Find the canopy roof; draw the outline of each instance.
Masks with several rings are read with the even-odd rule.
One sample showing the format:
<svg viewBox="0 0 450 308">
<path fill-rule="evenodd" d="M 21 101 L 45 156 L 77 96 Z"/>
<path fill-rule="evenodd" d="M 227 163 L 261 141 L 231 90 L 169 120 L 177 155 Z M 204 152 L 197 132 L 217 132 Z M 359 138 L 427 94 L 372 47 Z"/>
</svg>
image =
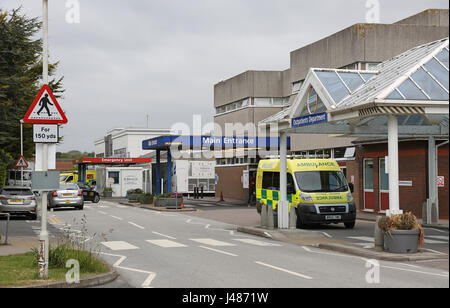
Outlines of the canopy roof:
<svg viewBox="0 0 450 308">
<path fill-rule="evenodd" d="M 349 70 L 322 68 L 311 68 L 292 106 L 260 122 L 260 126 L 276 122 L 284 129 L 306 133 L 343 134 L 369 136 L 372 129 L 373 134 L 385 135 L 387 126 L 387 115 L 398 115 L 400 130 L 400 135 L 409 136 L 448 135 L 449 70 L 449 40 L 446 38 L 411 49 L 400 55 L 381 63 L 372 71 Z M 321 113 L 327 113 L 327 123 L 297 128 L 292 128 L 292 119 Z"/>
</svg>

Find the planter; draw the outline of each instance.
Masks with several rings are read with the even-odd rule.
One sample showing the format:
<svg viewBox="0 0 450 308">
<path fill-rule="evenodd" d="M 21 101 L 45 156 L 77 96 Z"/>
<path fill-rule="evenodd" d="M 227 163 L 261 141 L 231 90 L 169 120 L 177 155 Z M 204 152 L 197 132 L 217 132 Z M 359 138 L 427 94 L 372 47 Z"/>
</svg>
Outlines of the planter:
<svg viewBox="0 0 450 308">
<path fill-rule="evenodd" d="M 183 203 L 183 198 L 177 198 L 179 199 L 173 198 L 158 198 L 155 202 L 155 206 L 160 207 L 177 208 L 175 207 L 181 208 L 181 204 Z"/>
<path fill-rule="evenodd" d="M 391 253 L 400 253 L 405 254 L 416 253 L 418 250 L 419 239 L 420 231 L 416 230 L 391 230 L 390 234 L 384 231 L 384 250 Z"/>
<path fill-rule="evenodd" d="M 104 191 L 103 194 L 104 197 L 112 197 L 113 192 L 111 191 Z"/>
<path fill-rule="evenodd" d="M 129 194 L 128 197 L 128 201 L 131 202 L 138 202 L 138 197 L 142 195 L 143 194 Z"/>
</svg>

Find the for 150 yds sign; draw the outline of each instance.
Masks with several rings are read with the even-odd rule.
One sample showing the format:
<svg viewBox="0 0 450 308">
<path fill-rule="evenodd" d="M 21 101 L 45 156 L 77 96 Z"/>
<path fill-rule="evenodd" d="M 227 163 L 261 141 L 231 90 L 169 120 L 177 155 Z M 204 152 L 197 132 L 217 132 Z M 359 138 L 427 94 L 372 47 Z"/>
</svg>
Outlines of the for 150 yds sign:
<svg viewBox="0 0 450 308">
<path fill-rule="evenodd" d="M 59 136 L 58 131 L 58 125 L 42 124 L 34 124 L 33 127 L 33 142 L 36 143 L 58 143 Z"/>
</svg>

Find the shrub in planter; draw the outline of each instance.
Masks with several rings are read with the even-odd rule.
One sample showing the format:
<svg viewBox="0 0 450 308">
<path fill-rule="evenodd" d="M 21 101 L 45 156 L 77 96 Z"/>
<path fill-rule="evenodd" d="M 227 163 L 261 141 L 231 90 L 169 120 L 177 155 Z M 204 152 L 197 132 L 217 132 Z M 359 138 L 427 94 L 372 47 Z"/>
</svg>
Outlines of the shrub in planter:
<svg viewBox="0 0 450 308">
<path fill-rule="evenodd" d="M 127 197 L 129 202 L 138 202 L 138 197 L 144 194 L 144 191 L 142 189 L 138 188 L 137 189 L 133 189 L 127 190 Z"/>
<path fill-rule="evenodd" d="M 107 187 L 103 190 L 103 196 L 106 197 L 112 197 L 113 190 L 111 189 L 113 188 Z"/>
<path fill-rule="evenodd" d="M 137 201 L 142 204 L 152 204 L 154 196 L 152 194 L 148 193 L 144 194 L 142 194 L 138 196 Z"/>
<path fill-rule="evenodd" d="M 416 217 L 411 212 L 381 218 L 378 223 L 379 228 L 384 231 L 384 236 L 385 250 L 394 253 L 413 253 L 417 252 L 418 248 L 423 246 L 424 242 L 424 230 L 418 222 Z"/>
</svg>

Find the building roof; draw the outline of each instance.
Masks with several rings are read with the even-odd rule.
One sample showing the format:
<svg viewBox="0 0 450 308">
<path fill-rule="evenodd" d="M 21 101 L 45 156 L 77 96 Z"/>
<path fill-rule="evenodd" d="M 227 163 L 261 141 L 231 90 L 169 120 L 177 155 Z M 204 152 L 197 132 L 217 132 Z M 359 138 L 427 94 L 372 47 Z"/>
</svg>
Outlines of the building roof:
<svg viewBox="0 0 450 308">
<path fill-rule="evenodd" d="M 426 126 L 439 125 L 446 128 L 448 136 L 449 67 L 449 40 L 446 38 L 413 48 L 380 64 L 372 71 L 345 70 L 325 68 L 311 68 L 292 106 L 260 122 L 260 126 L 274 122 L 291 127 L 291 119 L 323 113 L 327 113 L 327 121 L 354 127 L 368 126 L 373 127 L 385 126 L 387 122 L 385 115 L 391 114 L 398 115 L 399 126 Z"/>
</svg>

